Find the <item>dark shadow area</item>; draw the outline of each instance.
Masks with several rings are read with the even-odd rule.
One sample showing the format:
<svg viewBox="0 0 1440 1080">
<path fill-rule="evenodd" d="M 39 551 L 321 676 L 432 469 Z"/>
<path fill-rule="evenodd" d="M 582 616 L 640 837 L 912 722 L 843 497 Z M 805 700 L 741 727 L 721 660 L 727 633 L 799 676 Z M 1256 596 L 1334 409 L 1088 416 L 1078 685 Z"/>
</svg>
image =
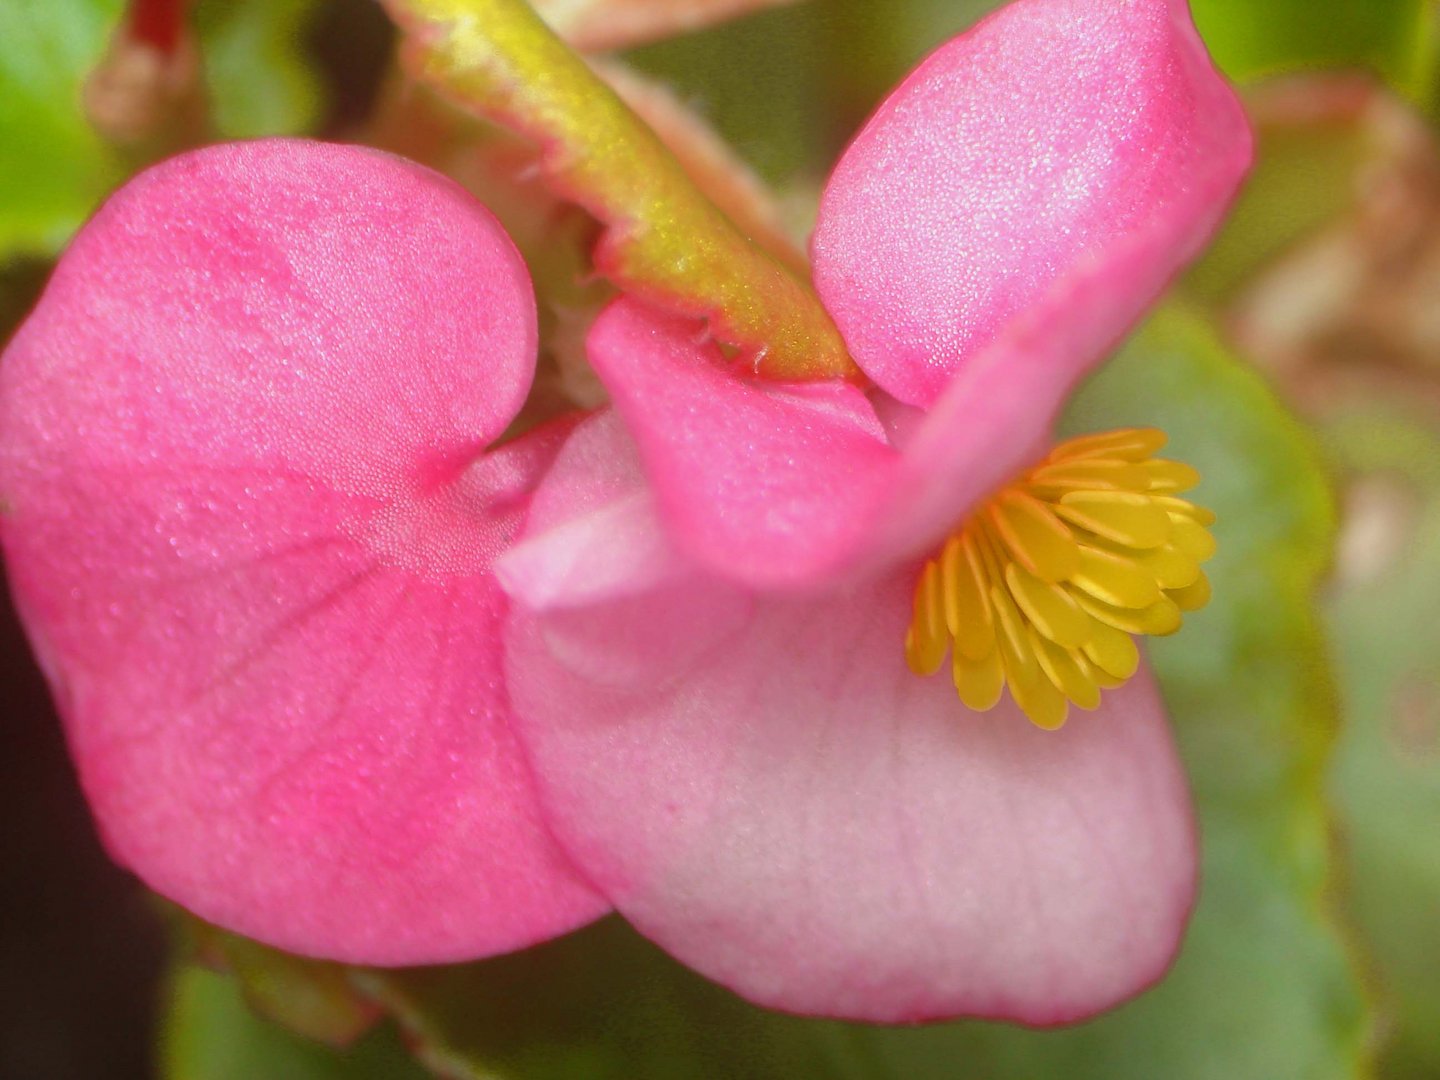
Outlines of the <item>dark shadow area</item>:
<svg viewBox="0 0 1440 1080">
<path fill-rule="evenodd" d="M 21 1080 L 126 1080 L 150 1077 L 164 944 L 163 924 L 141 885 L 111 862 L 102 849 L 80 791 L 44 681 L 34 665 L 6 591 L 0 615 L 0 698 L 5 702 L 0 729 L 0 847 L 5 882 L 0 901 L 0 1076 Z"/>
<path fill-rule="evenodd" d="M 329 96 L 319 130 L 326 137 L 344 138 L 370 116 L 386 72 L 397 34 L 393 25 L 375 0 L 330 0 L 319 8 L 305 35 L 306 52 L 322 78 Z"/>
</svg>

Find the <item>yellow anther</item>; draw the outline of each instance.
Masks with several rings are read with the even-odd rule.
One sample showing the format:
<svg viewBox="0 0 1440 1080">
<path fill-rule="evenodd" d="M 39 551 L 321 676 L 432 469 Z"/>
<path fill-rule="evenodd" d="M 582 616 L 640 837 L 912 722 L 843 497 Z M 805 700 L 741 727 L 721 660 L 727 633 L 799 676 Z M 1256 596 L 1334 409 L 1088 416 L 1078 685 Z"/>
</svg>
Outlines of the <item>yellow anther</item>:
<svg viewBox="0 0 1440 1080">
<path fill-rule="evenodd" d="M 1157 429 L 1127 429 L 1082 437 L 1057 446 L 1045 460 L 985 501 L 925 565 L 916 581 L 913 620 L 905 642 L 908 664 L 920 676 L 938 673 L 949 651 L 951 676 L 962 703 L 980 712 L 995 706 L 1008 686 L 1011 697 L 1037 726 L 1054 729 L 1065 722 L 1070 704 L 1093 710 L 1104 691 L 1122 685 L 1139 667 L 1139 653 L 1131 634 L 1171 634 L 1180 628 L 1183 613 L 1201 608 L 1210 598 L 1210 586 L 1199 565 L 1214 554 L 1213 514 L 1179 496 L 1200 481 L 1189 465 L 1155 457 L 1167 440 Z"/>
<path fill-rule="evenodd" d="M 1088 653 L 1072 651 L 1070 655 L 1085 674 L 1100 690 L 1117 688 L 1125 683 L 1128 679 L 1114 676 L 1098 666 L 1090 659 Z M 1133 649 L 1133 641 L 1121 634 L 1122 640 L 1129 642 Z M 1136 656 L 1136 667 L 1138 667 L 1138 650 Z"/>
<path fill-rule="evenodd" d="M 1188 518 L 1207 528 L 1215 524 L 1216 517 L 1213 512 L 1206 508 L 1195 505 L 1183 499 L 1170 496 L 1152 494 L 1152 501 L 1166 510 L 1170 514 Z"/>
<path fill-rule="evenodd" d="M 1172 527 L 1170 516 L 1161 508 L 1156 506 L 1146 493 L 1121 491 L 1086 491 L 1066 493 L 1056 507 L 1056 512 L 1069 523 L 1130 548 L 1145 549 L 1161 546 L 1170 538 Z"/>
<path fill-rule="evenodd" d="M 1173 545 L 1179 550 L 1199 562 L 1205 561 L 1214 555 L 1216 548 L 1215 540 L 1203 525 L 1184 515 L 1171 514 Z"/>
<path fill-rule="evenodd" d="M 1186 491 L 1198 484 L 1200 480 L 1199 472 L 1185 463 L 1160 459 L 1153 459 L 1145 463 L 1143 467 L 1149 478 L 1149 491 L 1156 493 L 1174 493 Z"/>
<path fill-rule="evenodd" d="M 957 651 L 952 656 L 952 679 L 962 702 L 968 707 L 977 711 L 987 711 L 999 702 L 1005 683 L 1005 677 L 998 648 L 992 648 L 986 656 L 978 660 L 972 660 Z"/>
<path fill-rule="evenodd" d="M 939 670 L 950 643 L 944 616 L 944 605 L 940 590 L 940 571 L 932 559 L 924 568 L 916 593 L 912 622 L 906 643 L 907 660 L 912 670 L 918 675 L 929 675 Z"/>
<path fill-rule="evenodd" d="M 1154 428 L 1128 428 L 1073 438 L 1055 448 L 1047 457 L 1047 462 L 1103 457 L 1125 461 L 1140 462 L 1149 459 L 1168 442 L 1165 432 Z"/>
<path fill-rule="evenodd" d="M 1032 632 L 1032 642 L 1040 665 L 1053 684 L 1070 700 L 1084 709 L 1095 709 L 1100 700 L 1100 687 L 1088 671 L 1081 666 L 1081 658 L 1071 650 L 1064 648 L 1037 632 Z"/>
<path fill-rule="evenodd" d="M 1135 558 L 1123 556 L 1101 548 L 1081 548 L 1080 569 L 1069 579 L 1080 590 L 1108 604 L 1128 608 L 1145 608 L 1161 599 L 1161 588 L 1154 573 L 1149 571 Z"/>
<path fill-rule="evenodd" d="M 1063 581 L 1076 569 L 1078 556 L 1069 530 L 1045 502 L 1024 490 L 1006 489 L 993 499 L 987 510 L 990 521 L 1010 554 L 1032 573 L 1047 581 Z"/>
<path fill-rule="evenodd" d="M 1168 594 L 1181 611 L 1193 611 L 1198 610 L 1208 603 L 1211 597 L 1211 587 L 1207 577 L 1202 572 L 1194 582 L 1187 586 L 1182 588 L 1170 590 Z"/>
<path fill-rule="evenodd" d="M 994 617 L 987 596 L 987 576 L 973 537 L 957 535 L 951 537 L 944 548 L 941 561 L 942 583 L 949 634 L 957 651 L 972 660 L 982 660 L 995 649 Z"/>
<path fill-rule="evenodd" d="M 1153 575 L 1158 585 L 1165 590 L 1181 589 L 1193 584 L 1201 575 L 1199 562 L 1172 545 L 1168 545 L 1129 555 Z"/>
<path fill-rule="evenodd" d="M 1097 622 L 1094 634 L 1083 648 L 1084 654 L 1097 666 L 1120 685 L 1134 675 L 1139 665 L 1139 651 L 1132 637 L 1105 624 Z"/>
<path fill-rule="evenodd" d="M 1058 462 L 1042 465 L 1031 474 L 1031 488 L 1042 492 L 1047 496 L 1052 492 L 1095 490 L 1142 490 L 1147 481 L 1139 466 L 1127 462 L 1100 458 Z"/>
<path fill-rule="evenodd" d="M 1065 647 L 1080 647 L 1089 635 L 1090 619 L 1070 594 L 1063 587 L 1046 582 L 1030 573 L 1018 564 L 1012 563 L 1005 567 L 1005 581 L 1014 600 L 1031 624 L 1035 626 L 1049 639 Z"/>
</svg>

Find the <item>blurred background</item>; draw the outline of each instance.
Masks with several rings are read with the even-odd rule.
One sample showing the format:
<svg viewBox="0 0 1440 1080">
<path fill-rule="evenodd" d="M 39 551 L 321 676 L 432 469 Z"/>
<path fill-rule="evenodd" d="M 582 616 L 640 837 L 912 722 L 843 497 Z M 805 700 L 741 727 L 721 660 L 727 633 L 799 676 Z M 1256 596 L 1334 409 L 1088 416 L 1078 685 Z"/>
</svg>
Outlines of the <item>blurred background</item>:
<svg viewBox="0 0 1440 1080">
<path fill-rule="evenodd" d="M 90 824 L 42 681 L 8 606 L 0 626 L 0 821 L 0 1076 L 42 1080 L 352 1076 L 853 1077 L 1440 1077 L 1440 138 L 1440 9 L 1429 0 L 1191 0 L 1197 22 L 1218 63 L 1240 86 L 1259 138 L 1258 168 L 1216 244 L 1071 409 L 1074 428 L 1157 423 L 1207 479 L 1198 496 L 1221 512 L 1214 605 L 1154 652 L 1198 799 L 1205 838 L 1204 898 L 1180 962 L 1160 989 L 1094 1023 L 1051 1034 L 975 1022 L 891 1031 L 763 1014 L 684 972 L 614 921 L 524 955 L 447 970 L 378 973 L 305 963 L 219 933 L 165 909 L 106 859 Z M 545 345 L 557 386 L 575 398 L 577 324 L 601 297 L 567 257 L 590 233 L 579 212 L 558 213 L 496 135 L 438 102 L 398 70 L 393 27 L 371 0 L 0 0 L 0 341 L 23 319 L 67 239 L 109 191 L 151 160 L 206 141 L 289 132 L 368 142 L 416 156 L 484 193 L 527 250 L 548 312 Z M 925 53 L 996 5 L 978 0 L 587 1 L 545 6 L 573 37 L 650 80 L 624 84 L 643 113 L 692 147 L 710 124 L 774 196 L 744 187 L 740 206 L 802 244 L 828 167 L 879 98 Z M 616 39 L 617 10 L 659 12 Z M 558 256 L 535 251 L 556 234 L 571 238 Z"/>
</svg>

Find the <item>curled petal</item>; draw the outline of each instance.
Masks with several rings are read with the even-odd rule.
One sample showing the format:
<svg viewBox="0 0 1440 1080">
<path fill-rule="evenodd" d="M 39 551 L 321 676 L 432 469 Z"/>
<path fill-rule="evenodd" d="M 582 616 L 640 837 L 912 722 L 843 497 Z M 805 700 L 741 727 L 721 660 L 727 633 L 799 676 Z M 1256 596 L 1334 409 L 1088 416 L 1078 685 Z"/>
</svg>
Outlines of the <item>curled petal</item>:
<svg viewBox="0 0 1440 1080">
<path fill-rule="evenodd" d="M 373 963 L 433 962 L 511 949 L 574 927 L 605 908 L 547 836 L 511 725 L 496 636 L 505 603 L 489 567 L 518 530 L 533 487 L 564 432 L 550 429 L 484 454 L 522 402 L 534 364 L 535 313 L 522 263 L 492 217 L 449 181 L 393 157 L 358 149 L 277 140 L 212 148 L 160 165 L 115 196 L 76 240 L 0 367 L 0 527 L 16 599 L 57 698 L 87 795 L 112 853 L 161 893 L 222 925 L 295 951 Z"/>
<path fill-rule="evenodd" d="M 768 585 L 806 582 L 833 574 L 865 540 L 897 458 L 870 403 L 860 391 L 845 383 L 776 384 L 736 375 L 726 367 L 718 346 L 699 340 L 696 324 L 658 314 L 630 300 L 620 300 L 601 314 L 588 339 L 589 357 L 634 436 L 662 517 L 685 553 L 733 578 Z"/>
<path fill-rule="evenodd" d="M 1059 732 L 1040 732 L 1008 703 L 983 716 L 964 710 L 945 676 L 917 679 L 902 658 L 911 584 L 908 572 L 820 600 L 756 598 L 726 609 L 714 579 L 661 584 L 613 603 L 544 614 L 513 606 L 507 636 L 507 674 L 549 824 L 585 873 L 637 927 L 685 962 L 758 1003 L 798 1012 L 886 1022 L 975 1014 L 1043 1024 L 1077 1019 L 1114 1004 L 1158 978 L 1173 955 L 1193 899 L 1196 854 L 1186 792 L 1153 682 L 1144 674 Z M 622 678 L 605 678 L 591 646 L 611 635 L 625 637 L 632 664 Z M 647 666 L 635 628 L 650 622 L 672 628 L 652 641 L 656 663 Z M 545 480 L 538 503 L 569 487 L 563 456 Z M 683 647 L 674 640 L 686 624 L 693 630 Z M 718 629 L 710 612 L 729 612 Z"/>
<path fill-rule="evenodd" d="M 1210 235 L 1250 161 L 1250 136 L 1241 108 L 1206 56 L 1183 0 L 1016 0 L 936 51 L 886 100 L 849 148 L 828 182 L 813 243 L 816 285 L 860 367 L 888 393 L 909 404 L 928 408 L 972 358 L 1005 333 L 1009 324 L 1057 290 L 1071 292 L 1067 278 L 1100 277 L 1112 295 L 1099 349 L 1059 356 L 1053 377 L 1066 386 L 1095 363 Z"/>
<path fill-rule="evenodd" d="M 1047 371 L 1054 353 L 1072 348 L 1089 323 L 1048 321 L 1036 311 L 1037 334 L 1020 334 L 1020 324 L 953 382 L 930 415 L 884 399 L 883 417 L 858 389 L 843 383 L 787 385 L 753 379 L 725 368 L 719 349 L 698 341 L 694 326 L 623 299 L 602 313 L 588 340 L 589 356 L 633 437 L 661 519 L 679 550 L 726 579 L 764 588 L 807 589 L 855 579 L 927 550 L 949 532 L 973 504 L 1038 454 L 1064 394 Z M 548 573 L 552 598 L 569 589 L 576 604 L 592 587 L 583 574 L 564 578 Z M 1104 311 L 1105 296 L 1098 296 L 1092 311 Z"/>
</svg>

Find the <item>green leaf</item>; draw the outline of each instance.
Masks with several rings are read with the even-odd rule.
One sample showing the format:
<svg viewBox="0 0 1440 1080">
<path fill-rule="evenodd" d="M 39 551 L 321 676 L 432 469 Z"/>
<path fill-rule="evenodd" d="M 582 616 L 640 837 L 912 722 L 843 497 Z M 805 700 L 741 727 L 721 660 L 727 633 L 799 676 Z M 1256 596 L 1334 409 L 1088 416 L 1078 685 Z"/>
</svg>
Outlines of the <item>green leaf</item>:
<svg viewBox="0 0 1440 1080">
<path fill-rule="evenodd" d="M 1422 89 L 1434 30 L 1434 12 L 1427 0 L 1331 0 L 1320 6 L 1309 0 L 1192 0 L 1191 6 L 1197 24 L 1219 66 L 1233 78 L 1245 79 L 1302 68 L 1367 66 L 1385 76 L 1402 89 L 1417 93 Z"/>
<path fill-rule="evenodd" d="M 1377 155 L 1374 136 L 1359 119 L 1337 120 L 1321 124 L 1259 127 L 1256 164 L 1228 218 L 1205 255 L 1184 278 L 1196 297 L 1209 302 L 1224 300 L 1287 246 L 1335 220 L 1354 203 L 1359 169 Z"/>
<path fill-rule="evenodd" d="M 120 0 L 10 0 L 0 4 L 0 263 L 19 256 L 49 256 L 57 252 L 106 195 L 144 161 L 105 142 L 82 112 L 81 92 L 87 78 L 101 60 L 125 7 Z M 216 136 L 230 138 L 299 132 L 314 125 L 319 107 L 318 83 L 302 57 L 302 29 L 317 0 L 202 0 L 194 15 L 207 81 L 208 97 Z"/>
<path fill-rule="evenodd" d="M 1440 628 L 1435 615 L 1440 606 L 1440 434 L 1385 413 L 1350 415 L 1331 425 L 1327 441 L 1351 482 L 1368 484 L 1393 507 L 1392 533 L 1375 569 L 1342 583 L 1328 606 L 1347 718 L 1332 776 L 1351 872 L 1348 890 L 1356 920 L 1371 951 L 1388 1009 L 1383 1075 L 1418 1080 L 1440 1075 L 1440 880 Z"/>
<path fill-rule="evenodd" d="M 822 139 L 823 126 L 814 122 L 826 107 L 820 93 L 825 58 L 812 42 L 821 25 L 820 3 L 784 8 L 729 23 L 697 34 L 676 38 L 626 53 L 627 63 L 674 86 L 681 98 L 692 103 L 763 177 L 773 182 L 785 181 L 799 171 L 816 165 L 828 147 Z"/>
<path fill-rule="evenodd" d="M 588 1080 L 695 1080 L 742 1077 L 748 1080 L 794 1080 L 844 1075 L 834 1068 L 832 1050 L 841 1025 L 793 1019 L 750 1006 L 677 964 L 614 917 L 576 933 L 521 953 L 472 965 L 362 974 L 359 981 L 396 1014 L 418 1046 L 422 1060 L 447 1074 L 496 1080 L 544 1080 L 584 1076 Z"/>
<path fill-rule="evenodd" d="M 79 109 L 83 82 L 105 50 L 107 39 L 122 10 L 121 0 L 11 0 L 0 5 L 0 262 L 19 255 L 49 255 L 58 249 L 125 172 L 120 160 L 90 127 Z"/>
<path fill-rule="evenodd" d="M 372 1026 L 379 1012 L 374 1005 L 359 994 L 350 978 L 350 969 L 339 964 L 299 957 L 225 931 L 176 909 L 176 921 L 196 958 L 210 968 L 232 973 L 246 1002 L 259 1014 L 305 1037 L 339 1047 L 351 1045 Z"/>
<path fill-rule="evenodd" d="M 800 56 L 815 49 L 817 44 L 824 50 L 820 73 L 824 80 L 822 95 L 831 123 L 826 159 L 818 163 L 823 174 L 876 106 L 926 54 L 1001 4 L 1002 0 L 888 0 L 884 4 L 869 0 L 814 0 L 803 9 L 815 19 L 811 39 L 795 44 Z"/>
<path fill-rule="evenodd" d="M 300 133 L 311 129 L 318 120 L 321 102 L 320 84 L 303 51 L 304 32 L 318 8 L 317 0 L 201 0 L 193 19 L 200 38 L 215 130 L 226 139 Z"/>
<path fill-rule="evenodd" d="M 235 981 L 200 967 L 184 966 L 174 971 L 162 1035 L 161 1076 L 166 1080 L 411 1080 L 429 1075 L 414 1062 L 392 1028 L 380 1028 L 344 1052 L 308 1041 L 258 1016 L 248 1008 Z"/>
</svg>

